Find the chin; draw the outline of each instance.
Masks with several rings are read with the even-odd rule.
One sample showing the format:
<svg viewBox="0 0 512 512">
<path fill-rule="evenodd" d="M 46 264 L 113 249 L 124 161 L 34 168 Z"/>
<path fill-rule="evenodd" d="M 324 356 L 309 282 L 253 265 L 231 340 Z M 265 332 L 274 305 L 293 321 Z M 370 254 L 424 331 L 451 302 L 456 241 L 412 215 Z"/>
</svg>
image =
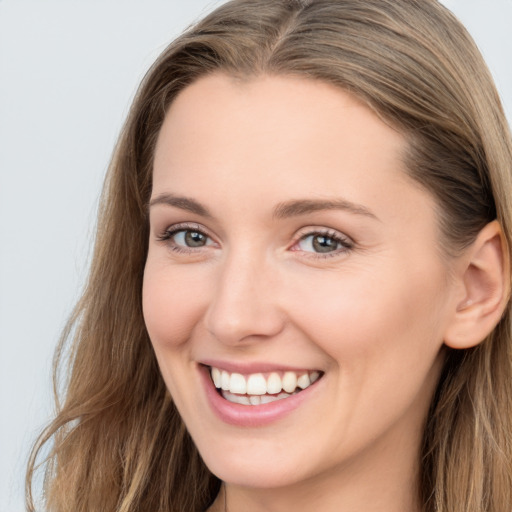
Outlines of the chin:
<svg viewBox="0 0 512 512">
<path fill-rule="evenodd" d="M 330 454 L 324 454 L 318 445 L 316 449 L 307 442 L 298 443 L 285 439 L 277 433 L 267 431 L 251 438 L 234 435 L 217 436 L 216 442 L 212 437 L 199 439 L 196 445 L 203 460 L 210 471 L 221 480 L 232 485 L 250 488 L 274 489 L 291 486 L 312 478 L 324 472 L 333 461 Z M 297 438 L 290 432 L 290 438 Z M 316 453 L 317 457 L 312 457 L 311 453 Z"/>
<path fill-rule="evenodd" d="M 209 470 L 222 481 L 235 486 L 253 488 L 270 489 L 291 486 L 307 478 L 307 474 L 303 474 L 297 471 L 297 466 L 292 460 L 284 461 L 277 460 L 269 457 L 264 461 L 244 458 L 233 456 L 227 456 L 223 460 L 205 461 Z"/>
</svg>

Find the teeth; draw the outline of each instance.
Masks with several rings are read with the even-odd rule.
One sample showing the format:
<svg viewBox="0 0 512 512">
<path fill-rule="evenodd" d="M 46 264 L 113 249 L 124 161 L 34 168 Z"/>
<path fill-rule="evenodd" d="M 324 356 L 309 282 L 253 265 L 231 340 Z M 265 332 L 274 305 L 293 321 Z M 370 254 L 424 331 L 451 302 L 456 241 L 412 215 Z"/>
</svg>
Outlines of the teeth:
<svg viewBox="0 0 512 512">
<path fill-rule="evenodd" d="M 242 395 L 247 393 L 247 384 L 245 379 L 242 374 L 236 373 L 232 373 L 229 382 L 229 392 L 237 394 L 242 394 Z"/>
<path fill-rule="evenodd" d="M 279 399 L 275 396 L 269 395 L 263 395 L 259 397 L 260 401 L 261 404 L 265 404 L 270 403 Z"/>
<path fill-rule="evenodd" d="M 310 386 L 311 382 L 309 375 L 307 373 L 302 375 L 297 379 L 297 386 L 301 388 L 302 389 L 304 389 Z"/>
<path fill-rule="evenodd" d="M 283 377 L 282 381 L 283 385 L 283 389 L 285 392 L 292 393 L 295 389 L 297 386 L 297 375 L 293 372 L 286 372 Z"/>
<path fill-rule="evenodd" d="M 260 397 L 261 403 L 262 404 L 270 403 L 276 401 L 286 398 L 287 398 L 292 395 L 285 393 L 280 393 L 277 395 L 264 395 Z"/>
<path fill-rule="evenodd" d="M 221 388 L 226 391 L 229 390 L 230 386 L 230 376 L 228 372 L 224 371 L 222 371 L 221 376 Z"/>
<path fill-rule="evenodd" d="M 253 395 L 249 396 L 249 401 L 251 405 L 260 405 L 261 403 L 261 396 L 257 395 Z"/>
<path fill-rule="evenodd" d="M 222 391 L 222 396 L 230 402 L 250 406 L 267 404 L 276 401 L 289 397 L 298 392 L 298 391 L 292 394 L 284 393 L 280 393 L 277 395 L 268 395 L 268 394 L 260 396 L 258 395 L 253 396 L 232 394 L 228 391 Z"/>
<path fill-rule="evenodd" d="M 269 376 L 267 380 L 267 393 L 270 394 L 276 394 L 281 392 L 282 388 L 282 382 L 280 377 L 278 373 L 273 372 Z"/>
<path fill-rule="evenodd" d="M 285 371 L 281 378 L 280 373 L 274 372 L 268 374 L 267 378 L 261 373 L 250 374 L 245 376 L 239 373 L 232 373 L 212 367 L 211 372 L 212 381 L 217 389 L 221 389 L 224 397 L 230 401 L 247 405 L 258 405 L 267 403 L 290 396 L 291 394 L 307 388 L 319 379 L 321 375 L 319 371 L 303 372 L 298 373 L 291 371 Z M 233 399 L 233 396 L 239 397 Z"/>
<path fill-rule="evenodd" d="M 227 391 L 223 391 L 223 397 L 227 400 L 233 403 L 235 403 L 243 405 L 251 405 L 250 398 L 246 395 L 241 395 L 233 394 Z"/>
<path fill-rule="evenodd" d="M 221 371 L 218 369 L 213 367 L 211 370 L 211 373 L 214 384 L 216 388 L 221 388 Z"/>
<path fill-rule="evenodd" d="M 263 395 L 267 393 L 267 383 L 263 375 L 261 374 L 254 374 L 250 375 L 247 381 L 247 393 L 251 395 Z"/>
</svg>

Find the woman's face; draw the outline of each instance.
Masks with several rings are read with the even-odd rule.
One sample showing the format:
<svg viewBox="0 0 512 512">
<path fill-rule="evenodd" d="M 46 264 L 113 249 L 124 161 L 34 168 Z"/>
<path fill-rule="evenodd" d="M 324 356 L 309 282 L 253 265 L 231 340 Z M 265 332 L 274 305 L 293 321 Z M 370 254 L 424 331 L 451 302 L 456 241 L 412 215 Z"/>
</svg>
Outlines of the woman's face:
<svg viewBox="0 0 512 512">
<path fill-rule="evenodd" d="M 455 310 L 456 294 L 442 250 L 433 198 L 407 177 L 402 160 L 405 139 L 352 96 L 324 82 L 288 77 L 261 77 L 242 82 L 220 74 L 203 78 L 185 89 L 172 104 L 159 135 L 154 162 L 154 181 L 150 209 L 151 229 L 143 292 L 144 318 L 165 382 L 202 457 L 213 473 L 233 485 L 262 488 L 292 485 L 309 479 L 370 472 L 410 472 L 418 457 L 422 427 L 442 363 L 443 334 Z"/>
</svg>

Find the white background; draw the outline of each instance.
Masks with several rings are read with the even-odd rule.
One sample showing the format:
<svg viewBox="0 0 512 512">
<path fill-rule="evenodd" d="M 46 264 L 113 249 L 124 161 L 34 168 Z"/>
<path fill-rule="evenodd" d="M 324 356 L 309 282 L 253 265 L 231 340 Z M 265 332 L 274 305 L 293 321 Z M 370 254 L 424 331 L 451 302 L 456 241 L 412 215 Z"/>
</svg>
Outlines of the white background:
<svg viewBox="0 0 512 512">
<path fill-rule="evenodd" d="M 100 187 L 114 143 L 134 92 L 145 71 L 166 44 L 188 25 L 221 1 L 210 0 L 0 0 L 0 512 L 19 512 L 23 510 L 23 477 L 30 444 L 51 414 L 51 360 L 54 346 L 85 278 Z M 445 4 L 452 9 L 467 26 L 479 45 L 495 77 L 510 120 L 512 116 L 512 0 L 444 0 Z"/>
</svg>

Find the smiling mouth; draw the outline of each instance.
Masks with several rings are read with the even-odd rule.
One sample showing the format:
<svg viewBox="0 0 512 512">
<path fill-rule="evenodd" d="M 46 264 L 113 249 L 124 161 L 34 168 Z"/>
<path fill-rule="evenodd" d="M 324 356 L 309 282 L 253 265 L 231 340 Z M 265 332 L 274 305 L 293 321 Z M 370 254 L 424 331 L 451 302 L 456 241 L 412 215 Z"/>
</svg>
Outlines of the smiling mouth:
<svg viewBox="0 0 512 512">
<path fill-rule="evenodd" d="M 296 372 L 291 371 L 247 374 L 233 373 L 214 367 L 210 367 L 210 375 L 215 387 L 223 398 L 232 403 L 251 406 L 261 405 L 284 399 L 294 395 L 308 388 L 322 377 L 323 372 L 317 370 Z"/>
</svg>

